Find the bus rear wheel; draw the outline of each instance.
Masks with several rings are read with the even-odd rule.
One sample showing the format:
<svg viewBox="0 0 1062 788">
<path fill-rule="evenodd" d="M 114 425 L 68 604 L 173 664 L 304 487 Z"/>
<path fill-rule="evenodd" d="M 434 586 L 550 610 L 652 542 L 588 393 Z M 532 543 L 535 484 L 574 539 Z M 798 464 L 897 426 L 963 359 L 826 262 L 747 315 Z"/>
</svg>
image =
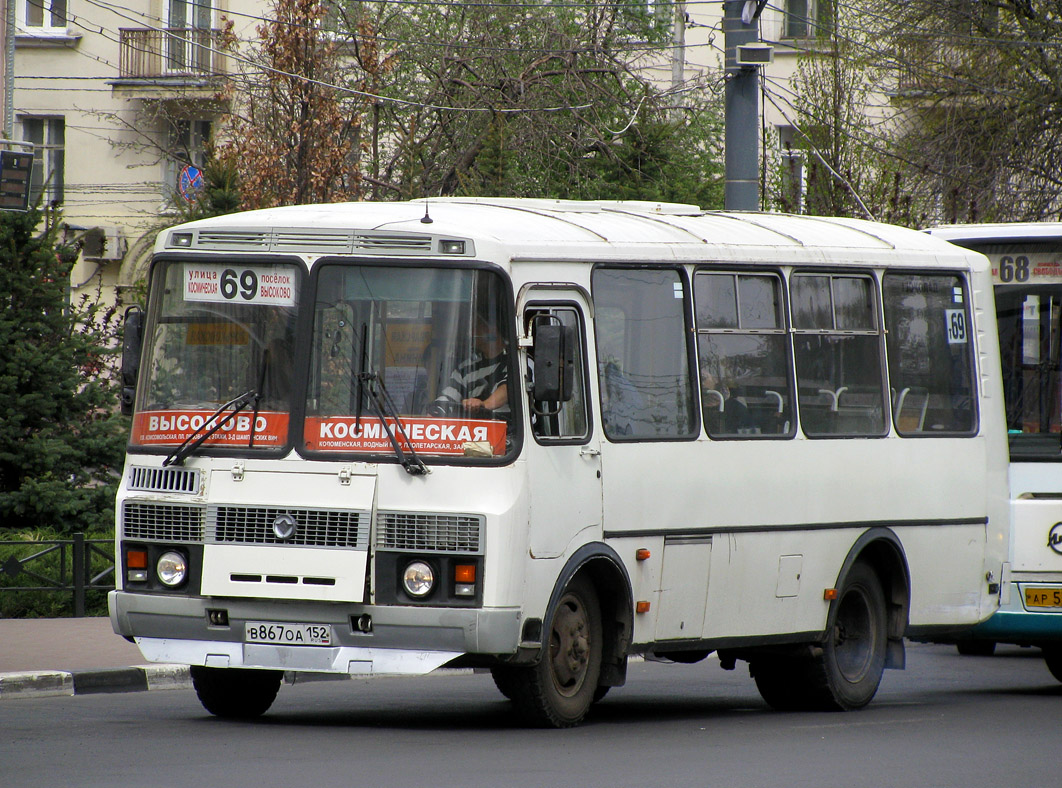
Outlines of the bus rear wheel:
<svg viewBox="0 0 1062 788">
<path fill-rule="evenodd" d="M 884 593 L 876 572 L 868 564 L 858 563 L 852 567 L 839 592 L 836 612 L 824 643 L 815 649 L 812 655 L 801 657 L 774 657 L 752 661 L 751 668 L 760 694 L 772 708 L 785 711 L 808 710 L 854 710 L 867 705 L 875 695 L 884 670 L 887 643 L 886 608 Z"/>
<path fill-rule="evenodd" d="M 821 654 L 813 660 L 816 681 L 814 692 L 816 705 L 827 710 L 853 710 L 866 706 L 875 695 L 883 675 L 887 645 L 887 614 L 884 593 L 876 572 L 866 563 L 857 563 L 852 568 L 839 592 L 836 615 Z"/>
<path fill-rule="evenodd" d="M 503 693 L 509 696 L 525 719 L 534 724 L 559 728 L 575 726 L 582 721 L 594 700 L 598 688 L 602 659 L 602 627 L 599 600 L 593 586 L 583 578 L 577 578 L 570 583 L 561 596 L 553 613 L 541 659 L 536 665 L 514 669 L 505 677 Z"/>
<path fill-rule="evenodd" d="M 262 715 L 268 710 L 277 696 L 283 675 L 281 671 L 215 668 L 199 666 L 191 666 L 190 670 L 193 686 L 201 703 L 207 711 L 218 717 L 237 719 L 252 719 Z"/>
<path fill-rule="evenodd" d="M 1055 679 L 1062 683 L 1062 646 L 1053 646 L 1051 647 L 1044 647 L 1042 651 L 1047 668 Z"/>
</svg>

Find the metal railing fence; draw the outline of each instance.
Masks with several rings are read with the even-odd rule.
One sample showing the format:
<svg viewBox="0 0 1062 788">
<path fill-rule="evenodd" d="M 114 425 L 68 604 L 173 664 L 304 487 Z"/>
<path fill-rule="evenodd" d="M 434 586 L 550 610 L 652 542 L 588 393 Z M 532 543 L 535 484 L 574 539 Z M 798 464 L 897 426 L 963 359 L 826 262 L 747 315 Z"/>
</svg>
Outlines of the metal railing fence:
<svg viewBox="0 0 1062 788">
<path fill-rule="evenodd" d="M 74 617 L 85 617 L 87 591 L 97 590 L 106 591 L 114 589 L 114 541 L 109 539 L 86 539 L 84 533 L 74 533 L 70 539 L 27 541 L 0 541 L 0 579 L 27 580 L 10 585 L 0 581 L 0 593 L 35 592 L 70 593 Z"/>
</svg>

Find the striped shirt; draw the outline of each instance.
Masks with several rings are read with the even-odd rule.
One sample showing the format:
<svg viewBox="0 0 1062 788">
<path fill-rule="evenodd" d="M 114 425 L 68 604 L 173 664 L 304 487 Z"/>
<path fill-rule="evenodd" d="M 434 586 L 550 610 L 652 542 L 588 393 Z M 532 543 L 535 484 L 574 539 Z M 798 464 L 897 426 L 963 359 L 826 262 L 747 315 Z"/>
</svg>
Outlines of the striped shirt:
<svg viewBox="0 0 1062 788">
<path fill-rule="evenodd" d="M 435 401 L 439 403 L 459 403 L 468 398 L 486 399 L 501 386 L 507 383 L 508 368 L 507 353 L 503 352 L 491 358 L 485 358 L 480 354 L 461 364 L 453 371 L 447 384 Z M 492 412 L 501 416 L 511 412 L 509 402 L 507 398 L 504 403 Z"/>
</svg>

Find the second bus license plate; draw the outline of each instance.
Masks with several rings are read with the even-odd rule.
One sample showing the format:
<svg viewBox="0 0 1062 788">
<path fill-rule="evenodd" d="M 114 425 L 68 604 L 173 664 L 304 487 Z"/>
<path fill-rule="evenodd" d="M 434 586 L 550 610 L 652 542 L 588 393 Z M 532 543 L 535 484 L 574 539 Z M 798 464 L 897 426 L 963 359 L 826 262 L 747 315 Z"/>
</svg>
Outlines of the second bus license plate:
<svg viewBox="0 0 1062 788">
<path fill-rule="evenodd" d="M 332 645 L 332 630 L 330 625 L 301 623 L 247 622 L 245 626 L 245 641 L 249 643 L 256 643 L 294 645 L 325 646 Z"/>
<path fill-rule="evenodd" d="M 1027 608 L 1051 608 L 1062 609 L 1062 588 L 1024 587 L 1024 593 L 1025 603 Z"/>
</svg>

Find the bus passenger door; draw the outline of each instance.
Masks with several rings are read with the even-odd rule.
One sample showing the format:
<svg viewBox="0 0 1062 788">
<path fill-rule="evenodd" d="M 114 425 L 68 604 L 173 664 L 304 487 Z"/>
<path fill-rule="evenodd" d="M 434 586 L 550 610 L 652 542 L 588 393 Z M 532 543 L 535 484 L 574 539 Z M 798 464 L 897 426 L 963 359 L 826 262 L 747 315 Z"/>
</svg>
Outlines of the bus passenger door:
<svg viewBox="0 0 1062 788">
<path fill-rule="evenodd" d="M 586 300 L 579 291 L 540 290 L 533 287 L 521 298 L 524 340 L 527 356 L 525 392 L 531 440 L 525 441 L 530 499 L 530 551 L 533 558 L 555 558 L 561 555 L 579 535 L 589 530 L 595 539 L 600 537 L 602 503 L 599 440 L 592 432 L 587 381 L 586 328 L 585 324 Z M 560 381 L 562 391 L 557 399 L 538 399 L 545 394 L 542 385 L 536 386 L 536 374 L 540 383 Z M 559 375 L 553 366 L 558 361 L 558 352 L 566 361 Z"/>
</svg>

